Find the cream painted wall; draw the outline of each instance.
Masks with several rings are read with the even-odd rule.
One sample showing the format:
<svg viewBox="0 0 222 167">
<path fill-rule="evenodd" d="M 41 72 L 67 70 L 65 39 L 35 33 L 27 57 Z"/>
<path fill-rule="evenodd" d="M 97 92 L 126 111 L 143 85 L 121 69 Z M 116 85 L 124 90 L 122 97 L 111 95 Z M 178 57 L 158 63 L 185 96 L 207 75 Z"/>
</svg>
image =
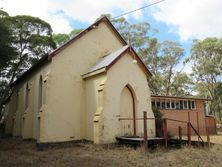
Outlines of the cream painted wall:
<svg viewBox="0 0 222 167">
<path fill-rule="evenodd" d="M 132 57 L 128 54 L 124 56 L 109 70 L 107 74 L 98 75 L 84 80 L 81 76 L 85 73 L 105 55 L 122 47 L 122 42 L 116 37 L 114 32 L 105 23 L 101 22 L 96 29 L 90 31 L 72 44 L 68 46 L 54 57 L 51 62 L 42 67 L 28 78 L 15 87 L 15 90 L 19 90 L 19 103 L 18 108 L 14 115 L 14 126 L 13 135 L 25 138 L 33 138 L 42 143 L 47 142 L 57 142 L 84 139 L 95 140 L 95 134 L 100 134 L 98 139 L 96 139 L 97 143 L 108 143 L 115 142 L 115 136 L 120 135 L 121 129 L 119 118 L 120 116 L 120 96 L 122 91 L 127 84 L 131 87 L 134 93 L 136 108 L 136 117 L 142 117 L 142 111 L 147 111 L 150 118 L 154 117 L 151 108 L 150 92 L 145 74 L 137 64 L 133 64 Z M 38 98 L 39 80 L 41 74 L 43 76 L 44 86 L 44 99 L 45 103 L 39 111 L 38 106 Z M 29 108 L 25 111 L 24 107 L 25 87 L 28 82 L 30 86 Z M 148 136 L 155 136 L 155 126 L 153 121 L 148 122 Z M 142 134 L 143 129 L 142 122 L 137 124 L 137 135 Z M 95 125 L 92 121 L 96 121 L 96 116 L 99 116 L 98 120 L 100 124 L 95 133 Z M 10 107 L 15 103 L 16 98 L 11 98 Z M 101 90 L 102 94 L 98 95 Z M 14 97 L 17 95 L 14 92 Z"/>
<path fill-rule="evenodd" d="M 43 78 L 43 80 L 45 79 L 44 85 L 47 85 L 47 77 L 49 70 L 49 64 L 48 64 L 46 65 L 45 65 L 28 78 L 24 80 L 17 85 L 15 86 L 13 95 L 12 96 L 9 103 L 9 115 L 7 116 L 6 123 L 6 132 L 13 135 L 14 136 L 20 136 L 25 139 L 33 138 L 34 139 L 38 139 L 37 135 L 38 129 L 38 118 L 41 114 L 38 110 L 38 99 L 39 79 L 41 74 Z M 25 111 L 25 98 L 26 84 L 30 85 L 29 86 L 29 102 L 28 107 Z M 45 87 L 44 92 L 47 92 Z M 17 101 L 18 99 L 18 105 L 16 105 Z"/>
<path fill-rule="evenodd" d="M 14 126 L 13 127 L 14 122 L 14 118 L 13 118 L 15 113 L 16 107 L 16 102 L 15 104 L 16 100 L 15 99 L 17 98 L 17 94 L 13 94 L 11 97 L 10 101 L 7 103 L 7 107 L 8 109 L 6 111 L 5 116 L 6 114 L 5 121 L 5 133 L 9 135 L 12 135 L 13 134 Z"/>
<path fill-rule="evenodd" d="M 46 117 L 47 121 L 43 123 L 44 125 L 44 133 L 41 133 L 40 142 L 56 142 L 63 141 L 76 140 L 81 139 L 86 137 L 84 131 L 84 122 L 86 106 L 85 97 L 85 84 L 83 79 L 81 75 L 87 72 L 91 67 L 97 63 L 100 58 L 105 55 L 122 47 L 122 44 L 112 31 L 106 24 L 106 23 L 101 22 L 96 29 L 90 31 L 75 42 L 67 47 L 59 53 L 54 57 L 52 59 L 51 67 L 50 71 L 51 71 L 48 83 L 49 83 L 48 94 L 48 102 L 47 100 L 48 109 L 46 113 L 47 115 Z"/>
<path fill-rule="evenodd" d="M 106 143 L 115 142 L 115 136 L 121 135 L 121 124 L 119 120 L 120 114 L 120 95 L 125 86 L 128 85 L 131 87 L 134 92 L 135 101 L 136 109 L 136 117 L 143 117 L 143 111 L 147 111 L 147 118 L 155 118 L 151 108 L 151 98 L 146 75 L 144 73 L 138 65 L 133 63 L 133 59 L 131 55 L 128 54 L 121 57 L 107 73 L 107 80 L 105 85 L 104 102 L 103 120 L 104 124 L 103 136 L 100 140 L 100 143 Z M 155 137 L 155 121 L 147 121 L 148 129 L 148 137 Z M 137 130 L 137 135 L 143 135 L 143 122 L 138 120 L 136 124 Z"/>
<path fill-rule="evenodd" d="M 86 100 L 85 98 L 86 111 L 84 114 L 84 118 L 85 118 L 83 122 L 84 122 L 83 125 L 85 125 L 83 132 L 85 132 L 84 137 L 85 135 L 85 139 L 93 141 L 94 139 L 94 133 L 93 122 L 94 116 L 98 106 L 99 106 L 99 99 L 98 94 L 100 83 L 105 80 L 106 80 L 106 74 L 102 74 L 95 76 L 96 77 L 87 78 L 85 84 L 85 92 L 86 92 L 85 96 Z"/>
</svg>

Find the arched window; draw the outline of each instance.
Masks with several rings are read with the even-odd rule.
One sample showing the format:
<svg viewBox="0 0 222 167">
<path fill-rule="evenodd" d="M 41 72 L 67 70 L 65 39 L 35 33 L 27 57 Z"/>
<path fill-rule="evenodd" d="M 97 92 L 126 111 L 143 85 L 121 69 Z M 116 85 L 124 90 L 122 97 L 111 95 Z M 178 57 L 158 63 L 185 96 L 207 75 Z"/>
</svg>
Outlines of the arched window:
<svg viewBox="0 0 222 167">
<path fill-rule="evenodd" d="M 15 104 L 15 111 L 17 111 L 19 107 L 19 91 L 16 92 L 16 96 L 15 99 L 16 97 Z"/>
<path fill-rule="evenodd" d="M 25 92 L 25 110 L 28 108 L 29 104 L 29 86 L 27 82 Z"/>
<path fill-rule="evenodd" d="M 42 76 L 40 76 L 39 81 L 39 86 L 38 99 L 38 110 L 40 110 L 42 106 L 43 102 L 43 83 Z"/>
</svg>

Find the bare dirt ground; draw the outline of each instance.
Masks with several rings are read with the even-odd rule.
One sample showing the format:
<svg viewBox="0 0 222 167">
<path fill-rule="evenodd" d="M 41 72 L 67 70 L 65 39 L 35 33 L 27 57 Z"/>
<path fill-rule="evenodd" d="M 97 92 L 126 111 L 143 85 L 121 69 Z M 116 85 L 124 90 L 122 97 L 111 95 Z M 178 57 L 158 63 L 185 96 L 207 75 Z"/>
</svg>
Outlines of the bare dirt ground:
<svg viewBox="0 0 222 167">
<path fill-rule="evenodd" d="M 216 144 L 210 148 L 205 147 L 197 148 L 189 148 L 185 147 L 181 149 L 167 149 L 161 148 L 154 150 L 150 151 L 147 153 L 144 152 L 143 148 L 139 148 L 135 149 L 134 148 L 114 145 L 98 145 L 82 143 L 77 144 L 73 144 L 67 147 L 59 148 L 51 148 L 41 151 L 37 150 L 36 145 L 34 141 L 25 141 L 19 138 L 8 138 L 0 139 L 0 167 L 9 167 L 13 166 L 22 167 L 57 167 L 82 166 L 80 167 L 89 166 L 94 166 L 96 167 L 103 166 L 107 167 L 112 166 L 136 166 L 159 167 L 166 167 L 170 166 L 183 167 L 199 167 L 222 167 L 222 135 L 211 136 L 211 142 L 216 142 L 221 144 Z"/>
</svg>

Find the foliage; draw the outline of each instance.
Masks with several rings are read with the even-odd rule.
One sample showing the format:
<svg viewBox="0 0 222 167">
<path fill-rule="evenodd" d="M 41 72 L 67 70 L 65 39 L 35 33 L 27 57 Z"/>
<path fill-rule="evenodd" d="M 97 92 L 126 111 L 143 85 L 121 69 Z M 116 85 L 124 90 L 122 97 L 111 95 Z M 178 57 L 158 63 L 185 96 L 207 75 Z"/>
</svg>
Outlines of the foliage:
<svg viewBox="0 0 222 167">
<path fill-rule="evenodd" d="M 53 34 L 53 39 L 56 44 L 57 47 L 61 46 L 63 44 L 75 36 L 80 33 L 83 29 L 76 29 L 72 30 L 69 34 L 63 34 L 59 33 L 57 34 Z"/>
<path fill-rule="evenodd" d="M 30 16 L 13 16 L 13 17 L 5 15 L 5 16 L 0 18 L 2 22 L 5 27 L 5 32 L 10 32 L 5 34 L 5 39 L 9 39 L 8 47 L 11 48 L 4 47 L 4 49 L 14 54 L 7 53 L 8 57 L 0 55 L 2 56 L 0 57 L 8 60 L 6 65 L 1 66 L 1 83 L 7 83 L 7 86 L 1 89 L 1 97 L 0 106 L 2 106 L 4 100 L 9 96 L 11 91 L 9 85 L 22 73 L 30 67 L 36 62 L 44 55 L 51 51 L 55 48 L 55 44 L 52 38 L 52 30 L 50 25 L 46 22 L 38 18 Z M 7 65 L 7 68 L 2 67 Z"/>
<path fill-rule="evenodd" d="M 13 39 L 11 32 L 8 27 L 5 23 L 5 17 L 0 17 L 0 76 L 3 76 L 3 71 L 9 66 L 10 60 L 14 59 L 16 54 L 16 52 L 15 48 L 12 47 L 12 43 Z"/>
<path fill-rule="evenodd" d="M 152 108 L 155 118 L 156 118 L 155 122 L 156 130 L 156 136 L 158 137 L 162 137 L 162 119 L 163 115 L 158 108 L 154 107 Z"/>
<path fill-rule="evenodd" d="M 207 38 L 203 40 L 194 40 L 191 52 L 192 51 L 191 57 L 190 57 L 189 61 L 192 61 L 193 65 L 192 70 L 193 68 L 193 75 L 197 82 L 195 89 L 199 90 L 199 95 L 203 96 L 207 98 L 211 99 L 211 103 L 210 108 L 215 116 L 216 112 L 220 112 L 220 110 L 218 110 L 218 106 L 220 105 L 221 101 L 221 96 L 219 95 L 218 94 L 220 86 L 219 82 L 221 81 L 222 65 L 222 39 L 216 38 Z"/>
<path fill-rule="evenodd" d="M 157 30 L 152 28 L 149 23 L 145 22 L 134 24 L 129 23 L 126 19 L 122 17 L 117 19 L 112 19 L 111 15 L 105 14 L 108 17 L 125 40 L 132 45 L 139 54 L 142 59 L 153 75 L 152 80 L 149 81 L 149 85 L 153 94 L 172 95 L 179 95 L 181 96 L 190 95 L 190 91 L 192 83 L 190 78 L 187 74 L 180 72 L 176 69 L 181 62 L 181 61 L 184 56 L 184 50 L 181 45 L 175 42 L 170 41 L 166 41 L 159 43 L 157 38 L 153 37 L 157 32 Z"/>
<path fill-rule="evenodd" d="M 149 83 L 149 85 L 153 94 L 167 95 L 178 96 L 183 96 L 190 95 L 192 87 L 192 81 L 190 77 L 185 73 L 178 71 L 178 67 L 181 63 L 181 61 L 184 56 L 184 49 L 178 43 L 170 41 L 165 41 L 159 44 L 155 40 L 151 40 L 150 43 L 151 43 L 147 49 L 146 53 L 143 55 L 146 55 L 147 59 L 145 62 L 153 74 L 153 78 L 152 79 Z"/>
</svg>

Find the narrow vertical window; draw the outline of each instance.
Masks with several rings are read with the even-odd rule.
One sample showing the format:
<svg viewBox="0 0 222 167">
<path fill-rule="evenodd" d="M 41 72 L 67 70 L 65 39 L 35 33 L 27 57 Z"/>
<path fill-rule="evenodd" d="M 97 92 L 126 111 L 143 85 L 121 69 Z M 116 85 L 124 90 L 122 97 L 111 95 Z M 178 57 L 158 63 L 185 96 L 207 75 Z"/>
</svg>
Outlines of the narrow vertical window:
<svg viewBox="0 0 222 167">
<path fill-rule="evenodd" d="M 165 109 L 165 100 L 161 100 L 161 108 L 164 109 Z"/>
<path fill-rule="evenodd" d="M 17 111 L 19 107 L 19 91 L 17 91 L 16 94 L 15 107 L 15 111 Z"/>
<path fill-rule="evenodd" d="M 180 102 L 178 101 L 175 102 L 176 106 L 176 109 L 180 109 Z"/>
<path fill-rule="evenodd" d="M 160 103 L 160 99 L 159 98 L 156 102 L 157 108 L 160 109 L 161 107 Z"/>
<path fill-rule="evenodd" d="M 152 100 L 152 107 L 155 108 L 156 107 L 155 102 L 155 100 Z"/>
<path fill-rule="evenodd" d="M 166 100 L 166 108 L 169 109 L 171 108 L 170 101 L 171 100 Z"/>
<path fill-rule="evenodd" d="M 29 86 L 27 82 L 25 92 L 25 109 L 26 111 L 29 105 Z"/>
<path fill-rule="evenodd" d="M 184 109 L 183 100 L 180 100 L 180 109 L 183 110 Z"/>
<path fill-rule="evenodd" d="M 38 110 L 39 112 L 41 108 L 43 103 L 43 96 L 42 98 L 43 94 L 43 83 L 42 76 L 40 76 L 39 81 L 39 86 L 38 99 Z"/>
<path fill-rule="evenodd" d="M 184 109 L 188 109 L 188 102 L 186 101 L 184 101 Z"/>
<path fill-rule="evenodd" d="M 176 109 L 175 101 L 172 100 L 171 103 L 171 109 Z"/>
<path fill-rule="evenodd" d="M 196 109 L 196 106 L 195 101 L 191 101 L 191 109 Z"/>
<path fill-rule="evenodd" d="M 188 100 L 188 109 L 191 109 L 191 102 L 192 101 Z"/>
</svg>

